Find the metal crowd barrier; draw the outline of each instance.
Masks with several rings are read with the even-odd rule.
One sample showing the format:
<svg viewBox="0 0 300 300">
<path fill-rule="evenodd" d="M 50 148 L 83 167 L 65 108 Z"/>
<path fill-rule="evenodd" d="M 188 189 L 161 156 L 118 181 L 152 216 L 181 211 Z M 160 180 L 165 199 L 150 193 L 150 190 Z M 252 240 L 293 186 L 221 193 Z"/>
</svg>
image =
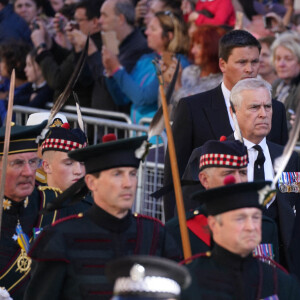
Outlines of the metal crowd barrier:
<svg viewBox="0 0 300 300">
<path fill-rule="evenodd" d="M 85 131 L 88 137 L 90 137 L 90 131 L 93 131 L 92 144 L 97 144 L 99 137 L 99 135 L 103 135 L 112 132 L 119 136 L 118 132 L 122 131 L 124 135 L 124 138 L 132 137 L 147 132 L 147 128 L 148 127 L 134 124 L 129 124 L 124 122 L 95 117 L 83 115 L 83 119 L 85 126 Z M 15 120 L 17 124 L 26 124 L 29 115 L 33 113 L 42 112 L 49 112 L 49 110 L 15 105 L 13 109 L 15 116 Z M 78 126 L 78 118 L 76 113 L 63 112 L 67 118 L 72 127 L 77 128 Z"/>
<path fill-rule="evenodd" d="M 166 137 L 164 133 L 159 137 L 155 138 L 150 141 L 154 144 L 151 148 L 148 156 L 139 169 L 138 174 L 138 183 L 136 201 L 133 210 L 140 213 L 157 218 L 164 222 L 164 213 L 162 200 L 157 200 L 150 196 L 150 194 L 163 186 L 163 177 L 164 165 L 161 161 L 162 154 L 164 154 L 166 147 Z M 91 130 L 93 144 L 97 144 L 100 131 L 103 135 L 109 132 L 113 132 L 118 136 L 118 131 L 122 132 L 124 138 L 145 134 L 148 130 L 147 126 L 133 124 L 124 118 L 122 122 L 93 116 L 86 116 L 87 111 L 82 109 L 83 118 L 86 134 L 89 136 Z M 49 110 L 15 105 L 13 108 L 15 120 L 16 124 L 25 125 L 30 114 L 40 112 L 49 112 Z M 78 127 L 76 108 L 69 106 L 68 109 L 69 112 L 63 112 L 66 117 L 73 128 Z M 98 116 L 102 115 L 102 111 L 93 110 Z M 105 111 L 105 115 L 108 117 L 109 113 Z M 72 114 L 70 111 L 76 112 Z M 123 118 L 122 114 L 119 117 Z"/>
<path fill-rule="evenodd" d="M 96 109 L 84 107 L 80 107 L 81 111 L 83 115 L 89 116 L 100 117 L 104 118 L 113 119 L 111 118 L 121 121 L 123 121 L 129 124 L 133 124 L 130 118 L 127 114 L 118 112 L 111 111 L 107 111 Z M 61 110 L 61 112 L 68 112 L 77 114 L 77 110 L 75 106 L 69 105 L 65 105 Z M 46 108 L 51 109 L 53 105 L 53 103 L 47 102 L 46 104 Z M 144 124 L 139 124 L 142 125 Z"/>
</svg>

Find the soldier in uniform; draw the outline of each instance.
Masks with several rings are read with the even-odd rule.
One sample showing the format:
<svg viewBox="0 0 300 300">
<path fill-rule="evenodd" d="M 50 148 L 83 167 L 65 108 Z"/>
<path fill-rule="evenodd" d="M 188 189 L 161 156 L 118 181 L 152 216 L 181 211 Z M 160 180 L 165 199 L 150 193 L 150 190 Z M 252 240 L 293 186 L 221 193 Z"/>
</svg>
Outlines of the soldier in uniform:
<svg viewBox="0 0 300 300">
<path fill-rule="evenodd" d="M 241 142 L 230 140 L 216 141 L 212 140 L 207 142 L 201 147 L 194 149 L 190 158 L 183 176 L 184 180 L 194 181 L 199 180 L 201 184 L 182 187 L 186 189 L 185 194 L 191 193 L 196 190 L 203 189 L 209 189 L 225 185 L 226 180 L 233 183 L 247 182 L 247 171 L 248 159 L 247 148 Z M 186 213 L 187 225 L 190 239 L 192 254 L 208 251 L 212 244 L 211 235 L 207 227 L 207 217 L 205 205 L 202 205 Z M 263 216 L 262 229 L 262 242 L 255 248 L 255 252 L 279 261 L 277 227 L 274 221 L 267 216 Z M 176 241 L 181 245 L 181 238 L 178 218 L 174 217 L 166 223 L 166 228 Z M 195 206 L 197 202 L 191 199 Z"/>
<path fill-rule="evenodd" d="M 106 273 L 108 278 L 114 282 L 113 300 L 148 299 L 154 299 L 169 300 L 180 299 L 181 290 L 186 288 L 191 283 L 191 277 L 186 267 L 180 265 L 173 261 L 161 257 L 145 256 L 139 255 L 141 256 L 131 256 L 122 258 L 112 261 L 107 264 Z"/>
<path fill-rule="evenodd" d="M 39 159 L 37 155 L 38 146 L 35 141 L 37 136 L 46 124 L 43 123 L 35 126 L 23 126 L 13 125 L 11 128 L 11 135 L 8 156 L 4 194 L 1 230 L 0 249 L 0 286 L 6 288 L 15 300 L 23 299 L 24 292 L 29 276 L 30 266 L 31 262 L 26 253 L 28 243 L 25 234 L 31 239 L 34 227 L 38 226 L 38 214 L 40 206 L 39 198 L 35 186 L 35 173 L 39 163 Z M 0 173 L 2 173 L 2 159 L 4 143 L 5 127 L 0 128 Z M 29 200 L 29 196 L 33 193 L 36 196 Z M 18 233 L 16 230 L 18 224 Z"/>
<path fill-rule="evenodd" d="M 206 204 L 208 219 L 208 226 L 212 233 L 214 244 L 212 251 L 200 254 L 193 262 L 187 265 L 192 277 L 192 284 L 181 297 L 186 300 L 195 299 L 288 299 L 299 299 L 300 293 L 300 286 L 296 279 L 287 274 L 287 272 L 275 267 L 273 263 L 267 263 L 253 257 L 252 252 L 261 240 L 262 206 L 258 191 L 265 187 L 266 182 L 252 182 L 225 186 L 205 191 L 196 192 L 193 197 Z"/>
<path fill-rule="evenodd" d="M 25 295 L 25 299 L 73 299 L 110 299 L 112 292 L 112 286 L 104 276 L 104 268 L 108 260 L 128 255 L 139 254 L 160 256 L 177 259 L 179 255 L 176 243 L 167 233 L 163 225 L 158 220 L 130 212 L 135 198 L 137 179 L 137 171 L 141 158 L 140 152 L 144 153 L 143 147 L 146 136 L 128 139 L 108 142 L 69 152 L 69 157 L 77 161 L 84 162 L 86 169 L 85 181 L 87 186 L 92 193 L 94 201 L 93 207 L 83 214 L 75 215 L 59 221 L 52 226 L 44 229 L 31 248 L 29 255 L 35 260 L 37 264 L 32 273 L 32 277 Z"/>
<path fill-rule="evenodd" d="M 42 201 L 42 207 L 44 208 L 72 185 L 80 180 L 83 180 L 85 173 L 85 168 L 83 163 L 74 160 L 69 157 L 68 156 L 67 152 L 86 147 L 87 143 L 86 137 L 83 131 L 79 128 L 71 129 L 69 123 L 64 123 L 59 127 L 57 126 L 50 128 L 41 146 L 43 160 L 42 165 L 46 174 L 47 184 L 38 187 Z M 53 223 L 54 221 L 67 216 L 82 212 L 90 208 L 92 204 L 92 200 L 89 194 L 88 194 L 77 203 L 68 206 L 70 199 L 66 199 L 64 202 L 64 207 L 51 213 L 44 214 L 42 217 L 42 221 L 41 226 Z"/>
<path fill-rule="evenodd" d="M 51 112 L 42 112 L 40 113 L 36 113 L 30 114 L 26 123 L 27 126 L 37 125 L 49 119 L 50 113 Z M 41 185 L 47 185 L 47 176 L 42 166 L 42 164 L 40 164 L 40 165 L 36 172 L 36 183 L 38 186 Z M 61 113 L 57 113 L 54 118 L 52 123 L 49 127 L 61 127 L 62 125 L 63 124 L 68 122 L 66 116 Z M 42 163 L 42 154 L 41 147 L 42 141 L 39 142 L 38 152 L 38 156 L 41 160 Z"/>
</svg>

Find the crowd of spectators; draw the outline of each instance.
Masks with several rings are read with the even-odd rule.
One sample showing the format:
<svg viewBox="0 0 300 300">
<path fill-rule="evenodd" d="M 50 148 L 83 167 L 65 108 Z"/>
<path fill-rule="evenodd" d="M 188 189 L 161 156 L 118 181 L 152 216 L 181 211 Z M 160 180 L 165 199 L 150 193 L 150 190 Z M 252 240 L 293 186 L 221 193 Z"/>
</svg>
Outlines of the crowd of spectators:
<svg viewBox="0 0 300 300">
<path fill-rule="evenodd" d="M 244 29 L 251 32 L 262 44 L 260 76 L 273 85 L 273 96 L 285 104 L 289 120 L 292 124 L 296 104 L 295 95 L 299 81 L 299 15 L 294 0 L 276 1 L 215 0 L 211 1 L 183 0 L 81 0 L 0 0 L 0 94 L 1 124 L 5 118 L 10 77 L 12 69 L 16 68 L 17 78 L 15 96 L 15 104 L 36 107 L 44 107 L 47 102 L 54 102 L 65 86 L 83 49 L 88 35 L 90 35 L 90 43 L 86 63 L 74 89 L 78 96 L 81 106 L 110 111 L 124 112 L 131 115 L 132 121 L 137 124 L 142 117 L 153 117 L 160 104 L 160 99 L 155 69 L 151 61 L 156 57 L 160 62 L 166 83 L 172 75 L 178 60 L 180 67 L 173 97 L 174 109 L 181 98 L 213 88 L 223 80 L 218 63 L 218 41 L 227 32 L 234 29 Z M 68 104 L 75 104 L 71 95 Z"/>
</svg>

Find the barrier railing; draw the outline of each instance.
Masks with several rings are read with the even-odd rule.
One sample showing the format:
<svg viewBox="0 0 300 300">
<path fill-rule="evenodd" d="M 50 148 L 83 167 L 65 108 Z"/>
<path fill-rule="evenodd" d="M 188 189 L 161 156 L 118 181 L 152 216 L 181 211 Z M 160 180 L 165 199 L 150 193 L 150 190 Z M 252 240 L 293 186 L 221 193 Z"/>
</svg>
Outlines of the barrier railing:
<svg viewBox="0 0 300 300">
<path fill-rule="evenodd" d="M 99 136 L 112 132 L 118 136 L 118 132 L 122 131 L 123 138 L 126 138 L 134 136 L 139 135 L 148 131 L 147 127 L 139 125 L 133 124 L 129 124 L 124 122 L 111 120 L 102 118 L 96 117 L 87 116 L 83 115 L 83 120 L 85 124 L 85 130 L 86 134 L 90 137 L 90 132 L 92 128 L 93 134 L 92 144 L 96 144 L 98 142 Z M 29 115 L 33 113 L 41 112 L 45 111 L 46 112 L 50 110 L 45 109 L 41 109 L 15 105 L 13 109 L 15 116 L 15 120 L 17 124 L 26 124 Z M 64 114 L 67 118 L 69 123 L 75 128 L 78 127 L 78 119 L 77 114 L 74 113 L 64 112 Z"/>
<path fill-rule="evenodd" d="M 110 119 L 116 119 L 120 121 L 123 121 L 129 124 L 133 124 L 130 118 L 127 114 L 113 111 L 108 111 L 90 108 L 84 107 L 79 108 L 81 109 L 82 114 L 90 116 L 107 118 Z M 64 112 L 77 113 L 76 106 L 66 105 L 61 110 L 61 112 Z M 46 108 L 51 109 L 53 105 L 53 103 L 47 102 L 46 104 Z M 139 124 L 142 125 L 144 124 Z"/>
</svg>

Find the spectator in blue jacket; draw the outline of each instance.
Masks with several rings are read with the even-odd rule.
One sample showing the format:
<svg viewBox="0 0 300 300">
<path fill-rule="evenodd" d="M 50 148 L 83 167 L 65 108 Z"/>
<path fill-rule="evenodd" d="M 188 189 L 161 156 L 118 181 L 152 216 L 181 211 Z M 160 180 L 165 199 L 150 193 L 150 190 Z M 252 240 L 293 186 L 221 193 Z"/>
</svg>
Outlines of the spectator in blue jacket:
<svg viewBox="0 0 300 300">
<path fill-rule="evenodd" d="M 155 14 L 147 27 L 146 33 L 148 45 L 154 52 L 150 54 L 143 55 L 137 62 L 131 73 L 128 73 L 121 65 L 117 57 L 104 46 L 102 50 L 102 60 L 107 76 L 106 80 L 107 86 L 116 104 L 121 105 L 132 104 L 131 109 L 131 118 L 134 123 L 138 123 L 141 118 L 146 117 L 153 117 L 158 107 L 158 89 L 159 85 L 154 66 L 151 61 L 156 58 L 161 59 L 166 52 L 170 52 L 180 57 L 180 62 L 183 69 L 189 64 L 187 59 L 184 55 L 188 50 L 189 45 L 185 27 L 182 18 L 169 11 L 163 11 Z"/>
</svg>

